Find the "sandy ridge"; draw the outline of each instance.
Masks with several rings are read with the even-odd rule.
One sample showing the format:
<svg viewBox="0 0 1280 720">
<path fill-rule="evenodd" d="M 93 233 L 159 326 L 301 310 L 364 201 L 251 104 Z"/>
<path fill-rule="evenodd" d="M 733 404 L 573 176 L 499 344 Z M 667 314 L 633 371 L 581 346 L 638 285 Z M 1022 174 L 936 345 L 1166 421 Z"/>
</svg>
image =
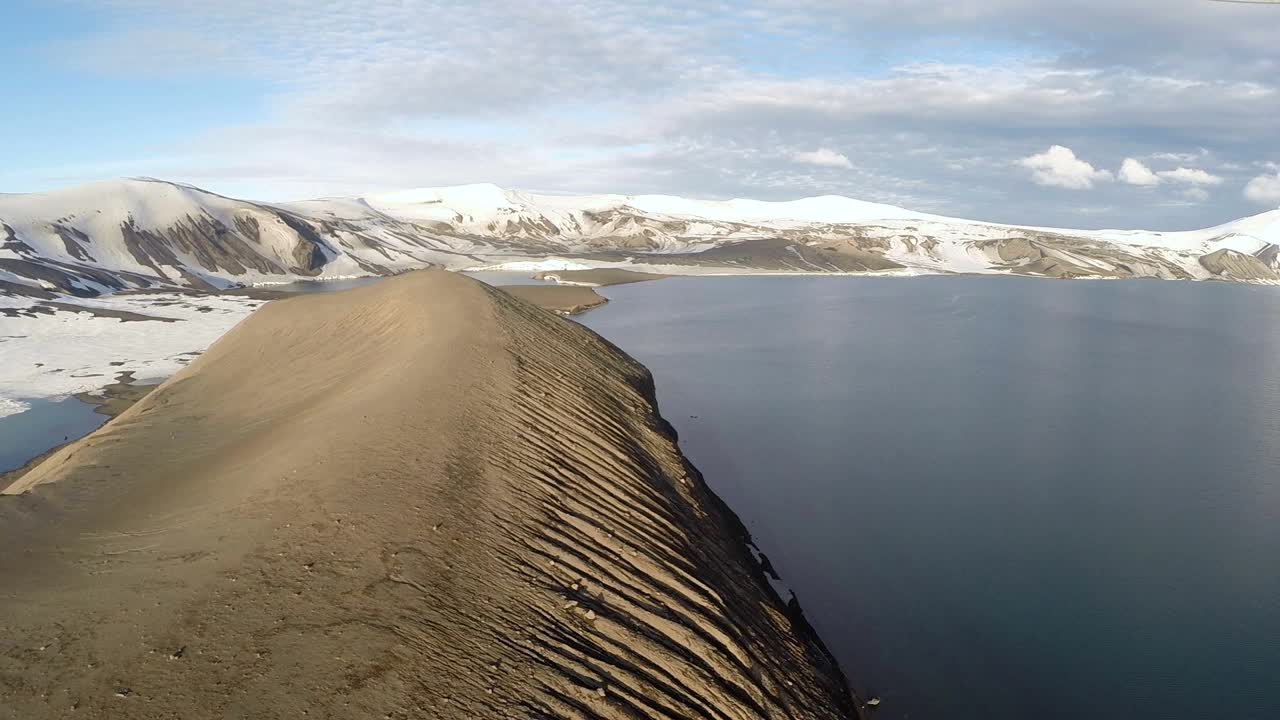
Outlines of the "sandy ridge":
<svg viewBox="0 0 1280 720">
<path fill-rule="evenodd" d="M 770 591 L 741 542 L 742 529 L 680 455 L 669 427 L 656 413 L 649 373 L 593 333 L 474 281 L 447 273 L 422 271 L 344 293 L 313 295 L 271 302 L 225 336 L 198 360 L 98 432 L 60 451 L 22 478 L 17 497 L 0 498 L 0 618 L 0 717 L 166 718 L 243 717 L 506 718 L 834 718 L 854 715 L 840 672 Z"/>
</svg>

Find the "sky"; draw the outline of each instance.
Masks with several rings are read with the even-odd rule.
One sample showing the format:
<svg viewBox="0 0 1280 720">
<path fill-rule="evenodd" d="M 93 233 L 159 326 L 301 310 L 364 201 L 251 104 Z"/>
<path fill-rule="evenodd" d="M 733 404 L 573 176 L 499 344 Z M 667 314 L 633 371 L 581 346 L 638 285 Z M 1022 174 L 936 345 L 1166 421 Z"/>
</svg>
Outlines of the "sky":
<svg viewBox="0 0 1280 720">
<path fill-rule="evenodd" d="M 712 2 L 575 0 L 437 2 L 428 0 L 0 0 L 0 192 L 39 191 L 115 177 L 147 176 L 186 182 L 233 197 L 278 201 L 480 182 L 542 192 L 643 194 L 776 200 L 836 194 L 942 214 L 1010 223 L 1084 228 L 1131 227 L 1165 230 L 1206 227 L 1280 206 L 1280 5 L 1191 0 L 753 0 Z"/>
</svg>

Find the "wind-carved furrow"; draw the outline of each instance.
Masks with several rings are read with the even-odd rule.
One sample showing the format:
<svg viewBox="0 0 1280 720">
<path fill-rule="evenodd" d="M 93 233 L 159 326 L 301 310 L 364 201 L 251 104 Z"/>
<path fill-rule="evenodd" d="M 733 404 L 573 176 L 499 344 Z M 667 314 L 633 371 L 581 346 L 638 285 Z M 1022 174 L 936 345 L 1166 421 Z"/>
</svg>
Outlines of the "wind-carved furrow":
<svg viewBox="0 0 1280 720">
<path fill-rule="evenodd" d="M 613 465 L 612 469 L 622 472 L 643 473 L 647 476 L 652 477 L 648 472 L 649 468 L 625 467 L 630 464 L 626 456 L 606 452 L 612 449 L 593 442 L 588 444 L 575 443 L 576 449 L 590 451 L 600 464 Z M 593 484 L 578 488 L 579 494 L 592 494 L 592 500 L 597 503 L 604 501 L 602 495 L 610 497 L 611 509 L 618 510 L 623 507 L 613 503 L 618 497 L 618 489 L 609 484 Z M 676 552 L 672 552 L 663 558 L 669 567 L 680 566 L 685 562 L 686 555 Z M 670 529 L 675 523 L 674 517 L 668 514 L 663 519 L 663 526 Z M 625 433 L 619 431 L 617 435 L 618 446 L 627 442 Z M 701 585 L 693 575 L 687 575 L 685 579 L 691 583 Z M 650 506 L 661 508 L 669 507 L 669 503 L 659 505 L 656 499 Z M 649 532 L 647 536 L 660 539 L 663 535 L 655 535 Z M 573 440 L 581 439 L 583 435 L 574 435 Z M 530 438 L 531 442 L 540 443 L 537 439 Z M 646 494 L 646 498 L 658 496 Z M 602 455 L 597 450 L 606 451 Z M 649 486 L 641 488 L 647 490 Z"/>
<path fill-rule="evenodd" d="M 640 538 L 637 544 L 645 549 L 647 555 L 660 558 L 668 568 L 673 569 L 685 560 L 676 548 L 670 545 L 665 539 L 666 535 L 654 532 L 655 527 L 669 528 L 673 526 L 668 522 L 659 525 L 652 523 L 635 527 L 624 522 L 634 518 L 634 514 L 628 507 L 634 509 L 635 505 L 627 506 L 624 500 L 612 497 L 607 503 L 597 501 L 592 504 L 598 511 L 603 510 L 610 516 L 624 521 L 617 524 L 628 529 L 629 533 Z M 568 512 L 569 508 L 565 500 L 566 495 L 560 495 L 546 501 L 562 512 Z M 571 476 L 565 475 L 566 480 Z"/>
<path fill-rule="evenodd" d="M 708 688 L 694 688 L 676 680 L 668 673 L 650 673 L 626 660 L 627 655 L 643 656 L 633 650 L 622 649 L 618 646 L 608 647 L 589 645 L 570 634 L 561 632 L 557 637 L 547 639 L 546 646 L 566 666 L 583 668 L 608 693 L 615 697 L 628 695 L 650 708 L 665 713 L 675 711 L 678 718 L 695 714 L 706 717 L 723 718 L 728 717 L 718 710 L 715 703 L 706 701 Z M 636 688 L 641 683 L 660 691 L 657 696 L 684 707 L 668 709 L 660 707 L 658 703 L 642 699 L 650 696 Z"/>
<path fill-rule="evenodd" d="M 600 550 L 586 558 L 606 573 L 617 567 L 620 573 L 614 575 L 621 582 L 626 582 L 625 576 L 638 574 L 644 578 L 646 586 L 656 586 L 662 591 L 664 596 L 675 600 L 691 614 L 700 614 L 706 616 L 718 616 L 724 609 L 711 607 L 704 597 L 688 592 L 687 588 L 665 582 L 656 565 L 647 568 L 640 567 L 638 552 L 629 557 L 608 546 L 607 533 L 581 532 L 578 537 L 589 536 Z M 576 536 L 560 531 L 559 526 L 547 524 L 544 533 L 553 541 L 564 547 L 574 547 Z M 575 525 L 574 520 L 561 517 L 566 525 Z M 645 549 L 647 558 L 650 550 L 639 544 L 640 549 Z M 581 525 L 576 525 L 577 530 L 585 530 Z"/>
<path fill-rule="evenodd" d="M 593 578 L 593 587 L 599 586 L 610 592 L 612 597 L 625 598 L 627 592 L 634 593 L 633 597 L 644 596 L 654 616 L 669 615 L 681 622 L 685 628 L 701 635 L 705 632 L 696 620 L 707 621 L 707 616 L 700 614 L 697 609 L 683 600 L 676 591 L 665 585 L 655 576 L 641 574 L 636 580 L 628 579 L 624 571 L 617 571 L 614 565 L 600 562 L 594 557 L 575 550 L 573 539 L 548 530 L 547 534 L 552 537 L 543 541 L 554 551 L 558 563 L 574 568 L 577 578 Z M 722 652 L 727 652 L 722 641 L 715 640 L 708 629 L 705 633 L 706 644 Z M 568 563 L 565 558 L 575 558 L 580 564 Z M 596 604 L 588 601 L 582 604 L 589 606 Z M 632 603 L 639 607 L 642 603 Z"/>
<path fill-rule="evenodd" d="M 721 688 L 714 688 L 701 677 L 679 677 L 693 673 L 678 673 L 653 661 L 653 657 L 663 654 L 677 657 L 684 656 L 688 662 L 696 662 L 698 658 L 686 649 L 655 639 L 642 625 L 625 628 L 634 631 L 629 643 L 617 642 L 607 636 L 602 636 L 596 641 L 604 653 L 621 659 L 619 665 L 649 687 L 659 690 L 667 698 L 684 703 L 693 703 L 699 715 L 724 717 L 717 709 L 717 702 L 724 694 Z M 681 716 L 686 716 L 690 713 L 686 709 Z M 628 689 L 632 689 L 630 685 L 624 685 Z M 640 696 L 647 697 L 642 691 Z"/>
<path fill-rule="evenodd" d="M 733 657 L 745 671 L 748 662 L 734 653 L 734 643 L 740 642 L 742 638 L 729 638 L 733 628 L 724 625 L 719 621 L 726 609 L 711 607 L 705 596 L 690 595 L 685 588 L 663 582 L 660 575 L 655 572 L 646 572 L 622 555 L 606 547 L 606 552 L 592 557 L 593 565 L 609 576 L 615 577 L 619 582 L 626 582 L 624 573 L 630 570 L 629 574 L 640 573 L 649 586 L 656 586 L 663 592 L 663 597 L 675 601 L 674 609 L 671 605 L 663 606 L 708 644 L 723 654 Z M 610 573 L 610 568 L 620 568 L 619 574 Z M 638 591 L 643 592 L 642 587 L 634 587 Z"/>
<path fill-rule="evenodd" d="M 619 472 L 641 475 L 654 481 L 639 488 L 639 494 L 634 487 L 626 500 L 633 505 L 637 503 L 636 495 L 640 494 L 639 500 L 643 507 L 652 508 L 662 515 L 662 521 L 668 528 L 675 524 L 676 519 L 670 510 L 670 480 L 663 476 L 659 468 L 638 466 L 631 458 L 612 448 L 597 442 L 594 438 L 585 436 L 570 429 L 564 432 L 572 437 L 568 438 L 580 455 L 591 455 L 583 459 L 563 460 L 563 466 L 583 473 L 583 466 L 595 466 L 597 473 L 602 465 Z M 584 492 L 610 493 L 616 496 L 619 490 L 609 485 L 595 485 L 583 489 Z M 556 407 L 557 411 L 574 417 L 582 423 L 588 419 L 573 410 Z M 527 440 L 538 445 L 541 449 L 551 450 L 546 441 L 531 435 Z M 630 441 L 622 431 L 616 435 L 617 445 L 624 446 Z M 565 437 L 557 434 L 555 442 L 566 443 Z"/>
<path fill-rule="evenodd" d="M 769 591 L 745 548 L 706 540 L 729 528 L 702 499 L 708 493 L 674 448 L 668 429 L 652 418 L 651 380 L 638 368 L 626 379 L 594 377 L 574 371 L 618 351 L 576 327 L 544 322 L 505 324 L 518 372 L 514 410 L 505 421 L 519 442 L 511 455 L 491 459 L 491 469 L 507 476 L 520 495 L 541 505 L 540 517 L 513 532 L 529 557 L 520 563 L 537 587 L 551 595 L 546 606 L 533 607 L 545 629 L 532 635 L 540 663 L 561 673 L 564 686 L 547 689 L 549 705 L 572 717 L 700 717 L 727 720 L 767 717 L 822 717 L 813 687 L 795 683 L 795 668 L 822 656 L 813 648 L 805 649 L 803 637 Z M 726 587 L 716 580 L 751 586 L 750 600 L 725 602 Z M 495 297 L 501 311 L 533 319 L 541 312 Z M 592 701 L 591 683 L 600 683 Z M 842 709 L 852 718 L 851 704 Z"/>
<path fill-rule="evenodd" d="M 559 511 L 576 518 L 578 522 L 588 522 L 595 530 L 595 534 L 609 536 L 613 531 L 605 528 L 603 524 L 590 520 L 590 516 L 581 512 L 575 512 L 566 503 L 558 502 Z M 656 549 L 652 544 L 661 542 L 663 535 L 653 532 L 658 528 L 650 527 L 646 531 L 637 529 L 632 531 L 636 536 L 643 535 L 649 538 L 649 542 L 641 542 L 640 546 L 645 548 L 647 554 L 654 554 Z M 668 548 L 662 549 L 671 553 L 660 552 L 665 558 L 667 567 L 677 563 L 682 556 Z M 600 487 L 588 485 L 575 488 L 575 495 L 579 497 L 590 496 L 592 487 Z M 705 599 L 698 597 L 700 593 L 684 595 L 688 601 L 701 605 L 707 610 Z M 599 508 L 601 503 L 593 496 L 589 506 Z M 628 527 L 624 521 L 608 526 L 611 527 Z M 621 510 L 622 505 L 615 505 L 609 510 Z M 667 524 L 663 528 L 669 532 L 671 525 Z M 697 582 L 691 577 L 687 577 L 688 582 Z M 614 516 L 622 519 L 623 515 L 619 513 Z M 562 515 L 561 520 L 566 520 Z"/>
<path fill-rule="evenodd" d="M 670 620 L 628 601 L 624 595 L 610 592 L 608 600 L 584 603 L 596 613 L 598 626 L 602 631 L 592 638 L 593 642 L 608 651 L 622 657 L 634 654 L 639 656 L 639 662 L 648 666 L 657 666 L 649 657 L 682 657 L 686 664 L 685 673 L 697 676 L 698 692 L 711 696 L 730 696 L 749 701 L 751 693 L 733 681 L 733 677 L 748 677 L 749 668 L 736 665 L 726 668 L 725 662 L 713 662 L 712 658 L 725 657 L 728 651 L 708 636 L 699 632 L 698 620 L 705 622 L 707 618 L 678 617 Z M 625 638 L 625 642 L 615 641 L 614 637 Z M 612 622 L 617 628 L 609 627 Z"/>
<path fill-rule="evenodd" d="M 673 528 L 673 521 L 659 521 L 651 517 L 637 517 L 631 510 L 636 503 L 628 504 L 626 499 L 606 490 L 595 491 L 602 487 L 598 485 L 578 485 L 573 488 L 579 497 L 590 498 L 587 506 L 594 509 L 599 515 L 617 519 L 607 527 L 602 524 L 598 525 L 608 534 L 615 531 L 608 528 L 616 528 L 621 532 L 631 535 L 652 554 L 660 556 L 671 566 L 684 562 L 684 556 L 666 540 L 667 534 L 653 532 L 659 528 Z M 552 499 L 555 508 L 561 512 L 574 515 L 580 518 L 589 518 L 595 516 L 579 511 L 562 497 Z"/>
<path fill-rule="evenodd" d="M 647 493 L 639 497 L 629 496 L 625 500 L 647 514 L 651 522 L 671 525 L 675 520 L 668 507 L 656 494 Z M 584 464 L 572 459 L 563 458 L 545 471 L 558 473 L 571 482 L 575 481 L 583 471 Z M 555 454 L 555 445 L 565 443 L 565 437 L 558 437 L 553 441 L 533 433 L 525 433 L 522 440 L 547 453 Z M 593 491 L 610 497 L 612 501 L 617 502 L 622 498 L 618 490 L 608 486 L 599 486 Z M 574 443 L 581 451 L 590 452 L 589 447 Z"/>
</svg>

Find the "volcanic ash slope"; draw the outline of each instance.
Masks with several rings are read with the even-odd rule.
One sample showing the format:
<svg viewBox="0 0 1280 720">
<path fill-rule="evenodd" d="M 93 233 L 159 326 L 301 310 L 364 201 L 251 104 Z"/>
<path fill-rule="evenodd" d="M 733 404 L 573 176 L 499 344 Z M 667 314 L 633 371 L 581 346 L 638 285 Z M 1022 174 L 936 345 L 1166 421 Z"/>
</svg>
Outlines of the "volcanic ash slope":
<svg viewBox="0 0 1280 720">
<path fill-rule="evenodd" d="M 274 301 L 241 323 L 194 363 L 98 432 L 58 452 L 0 497 L 0 717 L 13 717 L 204 718 L 833 718 L 853 715 L 840 671 L 768 590 L 741 540 L 741 528 L 682 457 L 655 406 L 648 371 L 591 332 L 465 277 L 428 270 L 357 290 Z"/>
</svg>

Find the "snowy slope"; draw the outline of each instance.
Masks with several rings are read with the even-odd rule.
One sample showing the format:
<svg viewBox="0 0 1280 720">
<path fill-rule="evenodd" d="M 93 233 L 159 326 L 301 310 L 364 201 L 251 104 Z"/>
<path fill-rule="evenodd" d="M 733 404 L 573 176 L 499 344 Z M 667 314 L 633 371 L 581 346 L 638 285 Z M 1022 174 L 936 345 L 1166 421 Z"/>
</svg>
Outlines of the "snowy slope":
<svg viewBox="0 0 1280 720">
<path fill-rule="evenodd" d="M 1140 231 L 1106 230 L 1087 233 L 1090 237 L 1121 244 L 1142 245 L 1180 251 L 1206 253 L 1225 248 L 1251 254 L 1259 251 L 1268 245 L 1280 245 L 1280 209 L 1278 209 L 1211 228 L 1201 230 L 1163 233 Z"/>
<path fill-rule="evenodd" d="M 518 192 L 483 184 L 276 204 L 231 199 L 184 185 L 148 179 L 110 181 L 49 193 L 0 196 L 0 292 L 91 296 L 130 287 L 178 286 L 212 288 L 316 278 L 382 274 L 431 265 L 459 268 L 559 263 L 660 268 L 668 272 L 990 272 L 1060 277 L 1144 277 L 1279 282 L 1280 209 L 1205 230 L 1183 232 L 1095 231 L 1009 226 L 919 213 L 892 206 L 829 195 L 781 203 L 750 200 L 707 201 L 656 195 L 561 196 Z"/>
<path fill-rule="evenodd" d="M 263 204 L 227 198 L 189 186 L 148 179 L 131 179 L 105 182 L 49 193 L 0 195 L 0 287 L 28 286 L 84 297 L 126 288 L 165 286 L 217 288 L 240 284 L 289 282 L 296 279 L 378 274 L 439 263 L 452 254 L 446 241 L 438 249 L 429 234 L 385 216 L 361 227 L 337 221 L 315 222 L 303 215 Z"/>
<path fill-rule="evenodd" d="M 316 263 L 308 264 L 312 247 L 301 248 L 297 233 L 274 212 L 185 186 L 149 180 L 130 180 L 99 183 L 50 193 L 23 195 L 0 195 L 0 231 L 17 240 L 5 256 L 16 261 L 34 256 L 63 267 L 87 266 L 158 280 L 193 285 L 221 285 L 226 274 L 242 275 L 247 279 L 260 279 L 287 271 L 309 275 Z M 102 283 L 94 277 L 80 277 L 70 280 L 76 288 L 103 290 Z"/>
<path fill-rule="evenodd" d="M 558 196 L 509 191 L 490 184 L 414 190 L 328 202 L 335 217 L 357 211 L 430 226 L 432 232 L 491 244 L 481 256 L 521 251 L 562 264 L 561 254 L 581 256 L 574 260 L 659 268 L 668 272 L 747 271 L 846 272 L 893 270 L 939 272 L 1009 272 L 1060 277 L 1151 277 L 1185 279 L 1221 279 L 1260 282 L 1280 281 L 1275 249 L 1280 242 L 1280 210 L 1205 230 L 1170 233 L 1143 231 L 1091 231 L 1013 226 L 939 216 L 834 195 L 784 202 L 746 200 L 710 201 L 655 195 Z M 781 237 L 796 245 L 790 256 L 756 252 L 750 242 Z M 743 253 L 729 262 L 690 255 L 741 244 Z M 498 266 L 529 267 L 531 259 L 522 257 Z M 603 257 L 607 251 L 633 253 L 624 261 Z M 283 206 L 298 211 L 305 204 Z"/>
</svg>

